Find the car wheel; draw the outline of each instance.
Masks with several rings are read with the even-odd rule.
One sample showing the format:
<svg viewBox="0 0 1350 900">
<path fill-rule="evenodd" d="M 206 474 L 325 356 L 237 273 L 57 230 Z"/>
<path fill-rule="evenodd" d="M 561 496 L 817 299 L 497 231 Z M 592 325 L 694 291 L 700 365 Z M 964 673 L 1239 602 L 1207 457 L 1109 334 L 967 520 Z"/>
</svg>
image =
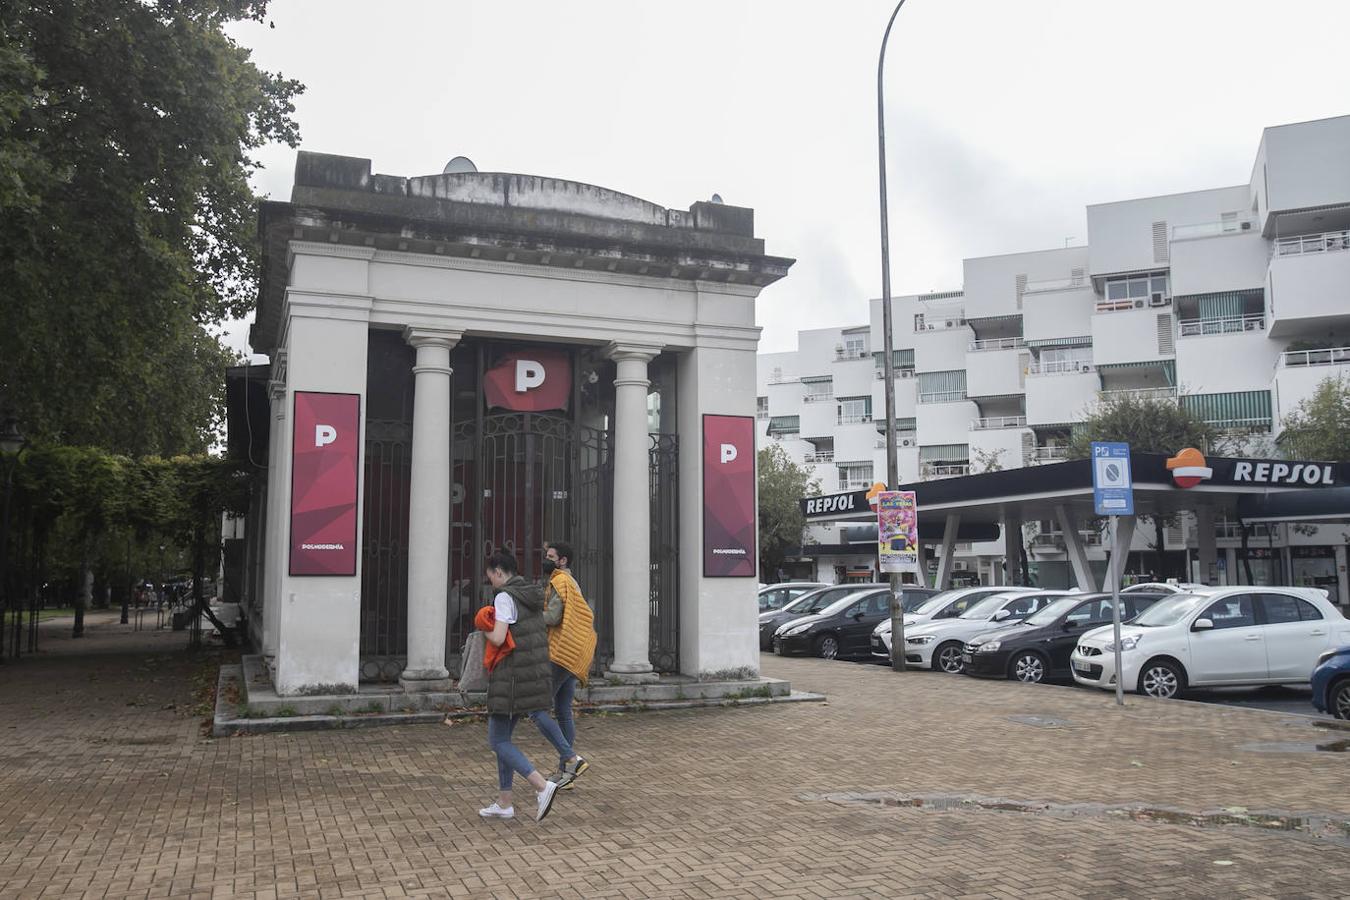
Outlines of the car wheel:
<svg viewBox="0 0 1350 900">
<path fill-rule="evenodd" d="M 962 644 L 958 642 L 949 642 L 938 646 L 933 655 L 933 669 L 951 674 L 960 674 L 964 667 L 962 660 Z"/>
<path fill-rule="evenodd" d="M 824 634 L 817 638 L 814 645 L 815 651 L 815 655 L 821 658 L 833 660 L 838 658 L 839 652 L 839 646 L 837 637 L 832 634 Z"/>
<path fill-rule="evenodd" d="M 1161 699 L 1172 699 L 1177 697 L 1185 687 L 1185 675 L 1176 664 L 1165 660 L 1151 660 L 1141 670 L 1138 682 L 1138 692 L 1143 695 Z"/>
<path fill-rule="evenodd" d="M 1029 651 L 1017 654 L 1011 662 L 1009 677 L 1020 682 L 1031 684 L 1044 682 L 1047 672 L 1046 660 L 1040 654 Z"/>
<path fill-rule="evenodd" d="M 1350 720 L 1350 679 L 1342 679 L 1331 687 L 1328 697 L 1328 708 L 1336 718 Z"/>
</svg>

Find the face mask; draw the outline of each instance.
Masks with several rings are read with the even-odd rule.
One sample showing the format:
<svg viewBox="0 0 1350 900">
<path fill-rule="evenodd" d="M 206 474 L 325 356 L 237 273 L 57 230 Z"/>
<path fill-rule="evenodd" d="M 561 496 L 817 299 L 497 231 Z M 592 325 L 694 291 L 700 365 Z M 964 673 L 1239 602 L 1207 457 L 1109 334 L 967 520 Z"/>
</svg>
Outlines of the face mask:
<svg viewBox="0 0 1350 900">
<path fill-rule="evenodd" d="M 557 564 L 554 560 L 545 559 L 542 563 L 542 570 L 545 578 L 550 578 L 557 568 Z"/>
</svg>

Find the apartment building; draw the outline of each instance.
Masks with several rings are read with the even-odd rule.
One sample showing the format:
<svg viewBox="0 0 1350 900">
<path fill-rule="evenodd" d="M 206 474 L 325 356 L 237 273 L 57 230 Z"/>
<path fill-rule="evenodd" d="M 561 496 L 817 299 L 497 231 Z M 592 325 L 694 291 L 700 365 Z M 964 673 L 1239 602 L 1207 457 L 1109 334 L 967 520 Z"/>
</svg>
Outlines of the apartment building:
<svg viewBox="0 0 1350 900">
<path fill-rule="evenodd" d="M 1266 128 L 1247 184 L 1087 206 L 1088 245 L 964 260 L 962 290 L 892 298 L 900 479 L 919 481 L 1063 460 L 1070 434 L 1104 398 L 1117 393 L 1146 394 L 1182 403 L 1255 454 L 1276 446 L 1283 419 L 1327 377 L 1350 376 L 1350 116 Z M 849 490 L 885 477 L 881 301 L 873 299 L 868 324 L 800 332 L 796 352 L 760 354 L 758 392 L 762 441 L 776 441 L 796 460 L 812 467 L 825 492 Z M 1237 522 L 1218 521 L 1219 571 L 1203 574 L 1194 570 L 1195 522 L 1183 520 L 1165 530 L 1165 574 L 1236 584 L 1250 565 L 1256 583 L 1334 584 L 1346 603 L 1346 549 L 1350 529 L 1262 526 L 1240 560 Z M 1025 537 L 1033 570 L 1044 585 L 1068 583 L 1068 566 L 1056 523 L 1029 523 Z M 998 583 L 1004 546 L 959 544 L 956 572 Z M 1129 566 L 1142 576 L 1153 570 L 1152 527 L 1137 531 Z M 838 548 L 838 533 L 815 525 L 807 541 Z M 1096 565 L 1105 565 L 1098 534 L 1085 533 Z M 838 560 L 821 557 L 813 574 L 828 579 Z M 862 554 L 843 564 L 862 577 Z"/>
</svg>

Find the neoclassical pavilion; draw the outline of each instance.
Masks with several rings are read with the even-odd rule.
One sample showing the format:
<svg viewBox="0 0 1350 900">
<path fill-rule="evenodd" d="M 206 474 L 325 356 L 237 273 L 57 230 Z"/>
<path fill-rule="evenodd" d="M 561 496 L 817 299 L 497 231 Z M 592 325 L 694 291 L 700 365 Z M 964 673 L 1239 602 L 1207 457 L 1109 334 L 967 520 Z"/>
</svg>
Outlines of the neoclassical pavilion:
<svg viewBox="0 0 1350 900">
<path fill-rule="evenodd" d="M 281 695 L 353 692 L 361 681 L 399 681 L 408 692 L 446 690 L 473 613 L 484 599 L 483 562 L 497 548 L 515 553 L 526 577 L 538 577 L 545 541 L 562 539 L 577 546 L 574 569 L 596 612 L 603 669 L 639 681 L 662 671 L 701 674 L 758 668 L 754 565 L 753 436 L 740 448 L 740 423 L 755 414 L 756 296 L 786 274 L 793 260 L 766 255 L 749 210 L 712 200 L 678 211 L 592 185 L 532 176 L 479 172 L 459 161 L 437 176 L 401 177 L 372 174 L 370 160 L 301 152 L 291 200 L 261 205 L 264 270 L 251 344 L 272 361 L 265 378 L 252 369 L 231 434 L 246 428 L 250 453 L 267 470 L 250 515 L 241 593 L 246 619 Z"/>
</svg>

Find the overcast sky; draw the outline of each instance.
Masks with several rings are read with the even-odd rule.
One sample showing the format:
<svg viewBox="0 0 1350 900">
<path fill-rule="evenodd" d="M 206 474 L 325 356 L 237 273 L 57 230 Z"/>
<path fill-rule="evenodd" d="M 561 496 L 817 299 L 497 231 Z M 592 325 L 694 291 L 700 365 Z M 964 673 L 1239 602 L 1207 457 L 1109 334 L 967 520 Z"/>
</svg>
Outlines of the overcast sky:
<svg viewBox="0 0 1350 900">
<path fill-rule="evenodd" d="M 528 173 L 598 184 L 678 209 L 719 192 L 728 203 L 752 207 L 769 253 L 798 259 L 788 278 L 765 290 L 757 304 L 763 351 L 793 349 L 797 329 L 867 322 L 867 297 L 880 295 L 875 106 L 876 55 L 892 0 L 846 0 L 832 4 L 761 0 L 570 0 L 564 3 L 529 0 L 274 0 L 268 25 L 238 24 L 229 29 L 263 68 L 298 79 L 308 87 L 296 106 L 304 149 L 371 158 L 376 172 L 406 176 L 438 173 L 451 156 L 468 155 L 482 171 Z M 1350 73 L 1345 64 L 1350 2 L 1335 0 L 907 0 L 890 41 L 886 85 L 894 294 L 960 288 L 962 258 L 1086 243 L 1085 204 L 1247 182 L 1262 127 L 1350 113 Z M 290 197 L 295 151 L 269 147 L 256 189 L 279 200 Z M 233 325 L 229 341 L 242 351 L 246 327 Z"/>
</svg>

